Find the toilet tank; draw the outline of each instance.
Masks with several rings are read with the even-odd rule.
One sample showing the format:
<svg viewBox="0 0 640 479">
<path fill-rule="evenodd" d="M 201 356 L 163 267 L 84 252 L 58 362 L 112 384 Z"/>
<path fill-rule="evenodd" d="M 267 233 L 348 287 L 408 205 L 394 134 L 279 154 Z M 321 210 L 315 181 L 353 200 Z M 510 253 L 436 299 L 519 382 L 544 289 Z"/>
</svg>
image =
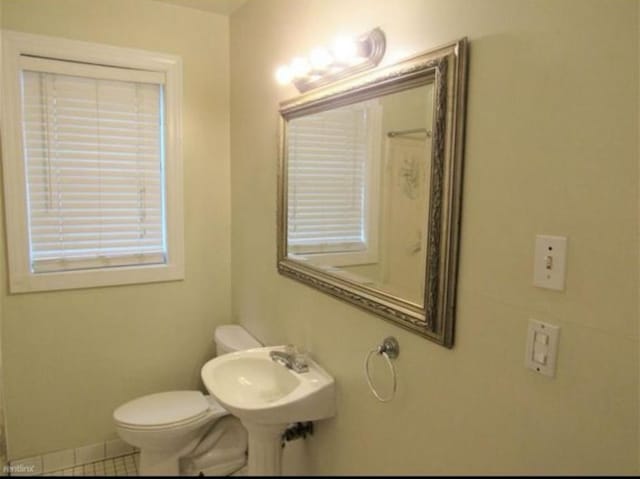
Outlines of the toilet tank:
<svg viewBox="0 0 640 479">
<path fill-rule="evenodd" d="M 238 325 L 223 325 L 216 328 L 215 333 L 216 354 L 219 356 L 223 354 L 255 348 L 262 347 L 262 344 L 252 336 L 242 327 Z"/>
</svg>

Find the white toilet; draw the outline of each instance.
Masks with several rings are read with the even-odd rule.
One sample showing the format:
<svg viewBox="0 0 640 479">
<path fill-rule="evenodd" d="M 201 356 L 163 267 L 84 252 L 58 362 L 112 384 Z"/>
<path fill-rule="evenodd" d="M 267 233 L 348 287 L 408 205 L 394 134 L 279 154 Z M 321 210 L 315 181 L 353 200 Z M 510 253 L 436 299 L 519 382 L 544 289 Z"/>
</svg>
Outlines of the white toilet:
<svg viewBox="0 0 640 479">
<path fill-rule="evenodd" d="M 168 391 L 144 396 L 128 402 L 117 408 L 113 415 L 118 433 L 123 440 L 140 449 L 139 475 L 228 475 L 241 469 L 246 464 L 247 433 L 238 419 L 232 416 L 211 396 L 206 396 L 199 391 Z M 217 328 L 215 332 L 216 351 L 217 355 L 263 346 L 245 330 L 238 325 L 225 325 Z"/>
</svg>

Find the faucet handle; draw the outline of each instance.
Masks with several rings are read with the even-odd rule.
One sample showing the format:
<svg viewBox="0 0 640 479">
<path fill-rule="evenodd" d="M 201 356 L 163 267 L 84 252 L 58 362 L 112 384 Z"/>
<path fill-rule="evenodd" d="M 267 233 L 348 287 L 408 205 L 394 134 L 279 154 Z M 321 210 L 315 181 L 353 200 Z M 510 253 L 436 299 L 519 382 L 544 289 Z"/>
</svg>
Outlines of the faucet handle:
<svg viewBox="0 0 640 479">
<path fill-rule="evenodd" d="M 298 355 L 298 349 L 295 345 L 291 344 L 288 344 L 284 346 L 284 350 L 285 354 L 290 355 L 288 356 L 294 357 L 297 353 Z"/>
<path fill-rule="evenodd" d="M 295 372 L 302 373 L 309 371 L 308 360 L 306 352 L 302 349 L 292 344 L 288 344 L 284 346 L 284 350 L 282 354 L 286 355 L 289 365 L 287 366 Z"/>
<path fill-rule="evenodd" d="M 303 373 L 309 371 L 307 354 L 303 352 L 296 351 L 292 358 L 292 368 L 295 372 L 299 373 Z"/>
</svg>

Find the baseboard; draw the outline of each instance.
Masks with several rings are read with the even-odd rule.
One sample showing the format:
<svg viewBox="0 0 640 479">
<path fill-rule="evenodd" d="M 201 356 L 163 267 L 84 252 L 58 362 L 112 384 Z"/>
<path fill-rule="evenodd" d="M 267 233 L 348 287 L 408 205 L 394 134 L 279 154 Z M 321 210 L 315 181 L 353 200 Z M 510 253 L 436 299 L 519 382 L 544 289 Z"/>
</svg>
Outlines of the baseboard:
<svg viewBox="0 0 640 479">
<path fill-rule="evenodd" d="M 41 474 L 57 471 L 91 463 L 109 458 L 121 456 L 135 452 L 137 449 L 120 439 L 114 439 L 98 443 L 82 446 L 75 448 L 55 451 L 38 456 L 34 456 L 15 460 L 11 460 L 5 468 L 4 474 L 8 473 L 12 476 L 25 476 Z"/>
</svg>

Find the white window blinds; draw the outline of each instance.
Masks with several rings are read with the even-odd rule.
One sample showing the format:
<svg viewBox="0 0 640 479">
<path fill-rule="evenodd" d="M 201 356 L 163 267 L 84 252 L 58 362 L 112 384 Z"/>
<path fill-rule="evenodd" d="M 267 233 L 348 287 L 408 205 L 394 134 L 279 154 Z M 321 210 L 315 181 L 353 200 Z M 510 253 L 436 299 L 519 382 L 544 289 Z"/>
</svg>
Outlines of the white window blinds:
<svg viewBox="0 0 640 479">
<path fill-rule="evenodd" d="M 163 74 L 24 57 L 22 79 L 25 164 L 28 196 L 30 256 L 32 272 L 44 272 L 161 263 L 166 262 L 163 177 Z"/>
<path fill-rule="evenodd" d="M 366 103 L 361 103 L 290 120 L 288 128 L 288 248 L 293 253 L 329 253 L 362 251 L 366 249 L 367 187 L 369 171 L 368 109 Z"/>
</svg>

